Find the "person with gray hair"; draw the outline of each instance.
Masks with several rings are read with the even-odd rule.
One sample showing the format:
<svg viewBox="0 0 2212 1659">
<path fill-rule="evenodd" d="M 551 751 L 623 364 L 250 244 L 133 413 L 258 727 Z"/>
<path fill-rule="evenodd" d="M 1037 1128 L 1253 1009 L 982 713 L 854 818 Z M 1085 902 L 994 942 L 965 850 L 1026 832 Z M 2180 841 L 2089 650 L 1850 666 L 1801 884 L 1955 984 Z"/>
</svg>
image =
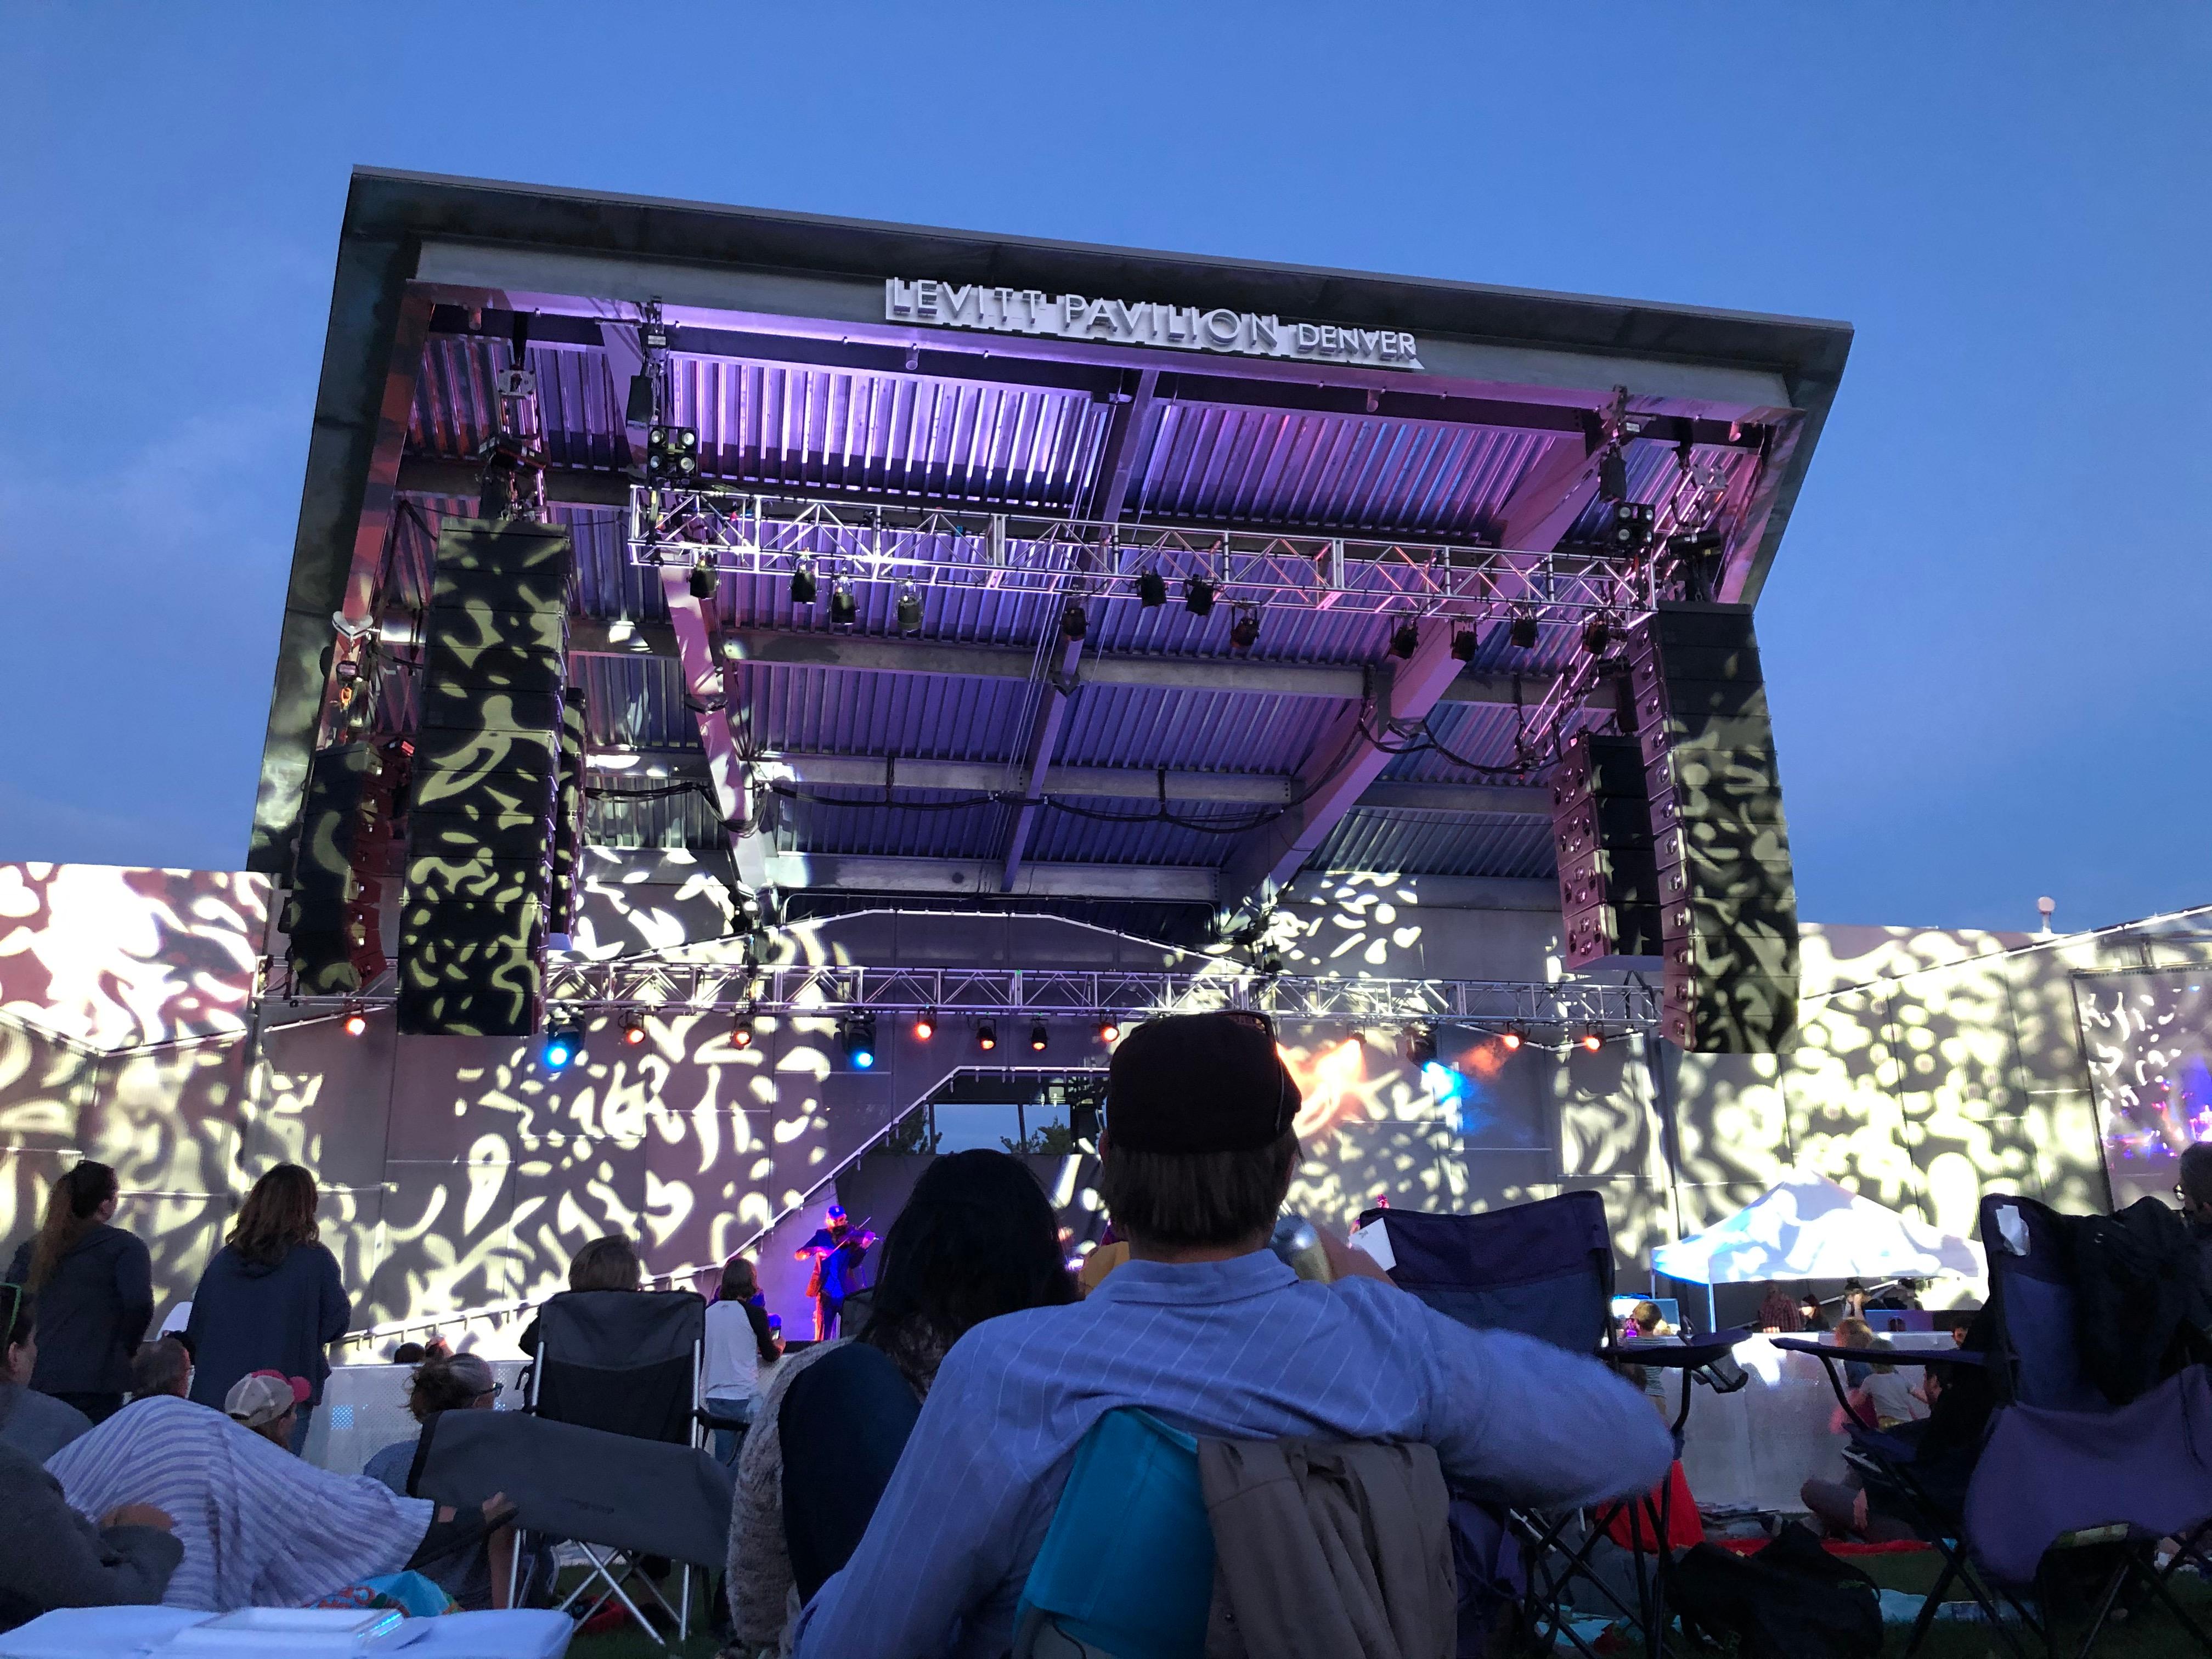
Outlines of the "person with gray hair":
<svg viewBox="0 0 2212 1659">
<path fill-rule="evenodd" d="M 188 1397 L 192 1364 L 187 1350 L 173 1337 L 163 1337 L 140 1346 L 131 1362 L 130 1391 L 133 1400 L 158 1395 Z"/>
</svg>

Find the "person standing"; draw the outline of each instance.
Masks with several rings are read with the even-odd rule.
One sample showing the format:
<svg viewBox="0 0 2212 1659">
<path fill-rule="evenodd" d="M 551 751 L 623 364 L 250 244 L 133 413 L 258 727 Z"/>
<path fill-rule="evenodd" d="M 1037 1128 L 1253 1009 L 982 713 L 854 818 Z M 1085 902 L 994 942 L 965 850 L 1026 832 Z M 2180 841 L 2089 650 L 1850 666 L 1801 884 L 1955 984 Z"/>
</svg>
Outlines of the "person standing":
<svg viewBox="0 0 2212 1659">
<path fill-rule="evenodd" d="M 295 1455 L 302 1449 L 329 1371 L 326 1346 L 343 1334 L 352 1310 L 335 1257 L 320 1242 L 316 1212 L 319 1193 L 310 1172 L 289 1162 L 270 1169 L 254 1183 L 225 1242 L 198 1281 L 187 1334 L 195 1364 L 190 1398 L 221 1412 L 231 1389 L 247 1374 L 264 1370 L 306 1379 L 311 1392 L 297 1409 L 289 1443 Z"/>
<path fill-rule="evenodd" d="M 40 1322 L 37 1363 L 31 1387 L 74 1407 L 94 1425 L 120 1408 L 129 1386 L 131 1359 L 153 1316 L 149 1249 L 136 1235 L 110 1224 L 120 1196 L 117 1176 L 110 1165 L 84 1159 L 58 1178 L 50 1192 L 40 1231 L 17 1249 L 6 1277 L 39 1301 Z"/>
<path fill-rule="evenodd" d="M 824 1225 L 793 1254 L 797 1260 L 814 1259 L 815 1267 L 805 1292 L 816 1304 L 815 1340 L 825 1340 L 837 1336 L 842 1305 L 848 1295 L 860 1289 L 860 1262 L 866 1250 L 875 1243 L 877 1236 L 869 1231 L 854 1231 L 842 1206 L 832 1203 L 825 1211 Z"/>
</svg>

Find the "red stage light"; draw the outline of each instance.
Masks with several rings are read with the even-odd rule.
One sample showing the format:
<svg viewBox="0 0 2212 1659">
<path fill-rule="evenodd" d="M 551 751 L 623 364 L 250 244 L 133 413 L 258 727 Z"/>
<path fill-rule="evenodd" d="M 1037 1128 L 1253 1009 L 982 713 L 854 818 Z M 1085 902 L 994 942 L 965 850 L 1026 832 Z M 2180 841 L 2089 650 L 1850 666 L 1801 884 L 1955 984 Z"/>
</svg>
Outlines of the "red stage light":
<svg viewBox="0 0 2212 1659">
<path fill-rule="evenodd" d="M 647 1034 L 642 1024 L 632 1023 L 625 1025 L 622 1039 L 627 1046 L 636 1046 L 645 1042 Z"/>
<path fill-rule="evenodd" d="M 732 1030 L 731 1036 L 732 1046 L 739 1049 L 746 1049 L 751 1046 L 754 1036 L 750 1019 L 740 1020 Z"/>
<path fill-rule="evenodd" d="M 1523 1037 L 1518 1030 L 1507 1030 L 1499 1039 L 1502 1046 L 1509 1052 L 1516 1051 L 1522 1046 Z"/>
<path fill-rule="evenodd" d="M 1117 1041 L 1121 1034 L 1121 1027 L 1117 1021 L 1109 1018 L 1101 1021 L 1097 1030 L 1101 1041 L 1110 1044 Z"/>
<path fill-rule="evenodd" d="M 1602 1048 L 1603 1039 L 1597 1030 L 1592 1030 L 1585 1032 L 1580 1040 L 1582 1047 L 1587 1051 L 1594 1053 L 1597 1052 Z"/>
<path fill-rule="evenodd" d="M 976 1038 L 979 1049 L 989 1053 L 996 1048 L 995 1024 L 985 1021 L 976 1028 Z"/>
<path fill-rule="evenodd" d="M 365 1033 L 368 1023 L 365 1013 L 357 1009 L 346 1012 L 342 1022 L 342 1028 L 348 1036 L 358 1037 Z"/>
<path fill-rule="evenodd" d="M 917 1017 L 913 1026 L 913 1033 L 917 1040 L 926 1042 L 933 1040 L 936 1029 L 934 1019 L 928 1014 L 925 1013 Z"/>
</svg>

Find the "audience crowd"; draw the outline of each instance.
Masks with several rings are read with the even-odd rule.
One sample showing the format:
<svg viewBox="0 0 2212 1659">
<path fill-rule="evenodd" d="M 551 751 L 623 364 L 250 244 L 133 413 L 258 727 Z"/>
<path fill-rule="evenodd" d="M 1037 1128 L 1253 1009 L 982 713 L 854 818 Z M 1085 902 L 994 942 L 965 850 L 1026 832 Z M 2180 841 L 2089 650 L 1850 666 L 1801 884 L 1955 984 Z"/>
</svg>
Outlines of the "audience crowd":
<svg viewBox="0 0 2212 1659">
<path fill-rule="evenodd" d="M 1154 1020 L 1131 1031 L 1114 1053 L 1097 1180 L 1111 1240 L 1073 1275 L 1049 1200 L 1021 1159 L 986 1151 L 935 1158 L 881 1243 L 873 1288 L 848 1299 L 843 1334 L 787 1351 L 750 1260 L 733 1256 L 707 1285 L 699 1416 L 733 1492 L 723 1585 L 733 1655 L 1000 1655 L 1013 1641 L 1016 1606 L 1054 1522 L 1076 1449 L 1109 1412 L 1130 1407 L 1206 1442 L 1378 1443 L 1419 1448 L 1452 1491 L 1498 1505 L 1593 1506 L 1654 1490 L 1674 1466 L 1662 1368 L 1618 1367 L 1506 1332 L 1472 1329 L 1397 1289 L 1370 1255 L 1323 1233 L 1324 1277 L 1302 1277 L 1267 1247 L 1301 1153 L 1292 1126 L 1299 1097 L 1262 1022 L 1221 1013 Z M 484 1358 L 434 1341 L 397 1348 L 416 1432 L 374 1452 L 358 1477 L 329 1474 L 301 1457 L 351 1309 L 334 1255 L 319 1242 L 313 1176 L 283 1164 L 257 1181 L 176 1326 L 146 1340 L 155 1307 L 146 1245 L 115 1222 L 115 1172 L 88 1159 L 55 1182 L 36 1234 L 15 1252 L 0 1297 L 0 1629 L 55 1607 L 157 1601 L 199 1609 L 303 1604 L 416 1572 L 453 1607 L 491 1609 L 550 1595 L 556 1540 L 520 1534 L 503 1495 L 459 1511 L 410 1495 L 441 1417 L 514 1404 Z M 1889 1362 L 1866 1310 L 1915 1305 L 1909 1284 L 1875 1297 L 1854 1280 L 1834 1302 L 1771 1285 L 1754 1322 L 1853 1349 L 1847 1410 L 1868 1427 L 1925 1429 L 1940 1462 L 1973 1443 L 1990 1407 L 1985 1386 L 1907 1376 Z M 1804 1502 L 1831 1529 L 1864 1539 L 1896 1536 L 1905 1523 L 1857 1486 L 1808 1482 Z M 586 1243 L 568 1265 L 570 1292 L 639 1291 L 646 1276 L 635 1243 L 614 1235 Z M 2200 1238 L 2212 1232 L 2212 1152 L 2185 1168 Z M 1637 1304 L 1624 1340 L 1670 1337 L 1657 1304 Z M 520 1346 L 538 1359 L 541 1322 L 532 1319 Z"/>
</svg>

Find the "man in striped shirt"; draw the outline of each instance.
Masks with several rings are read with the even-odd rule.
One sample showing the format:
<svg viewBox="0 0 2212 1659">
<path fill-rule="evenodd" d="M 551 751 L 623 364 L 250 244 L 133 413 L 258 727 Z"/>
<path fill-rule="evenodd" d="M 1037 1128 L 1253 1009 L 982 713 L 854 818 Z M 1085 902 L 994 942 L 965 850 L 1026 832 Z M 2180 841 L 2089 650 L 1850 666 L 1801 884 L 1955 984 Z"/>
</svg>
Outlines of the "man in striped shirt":
<svg viewBox="0 0 2212 1659">
<path fill-rule="evenodd" d="M 858 1552 L 809 1604 L 798 1633 L 800 1659 L 1002 1655 L 1010 1648 L 1017 1603 L 1082 1438 L 1107 1411 L 1137 1406 L 1198 1437 L 1249 1439 L 1297 1437 L 1425 1442 L 1435 1447 L 1448 1480 L 1480 1498 L 1547 1506 L 1588 1503 L 1650 1491 L 1667 1473 L 1672 1442 L 1638 1392 L 1597 1363 L 1520 1335 L 1468 1329 L 1358 1267 L 1364 1260 L 1329 1240 L 1335 1283 L 1303 1282 L 1265 1247 L 1297 1164 L 1297 1090 L 1261 1021 L 1216 1013 L 1152 1021 L 1127 1036 L 1111 1062 L 1101 1192 L 1132 1256 L 1082 1303 L 995 1318 L 974 1328 L 951 1349 Z"/>
</svg>

